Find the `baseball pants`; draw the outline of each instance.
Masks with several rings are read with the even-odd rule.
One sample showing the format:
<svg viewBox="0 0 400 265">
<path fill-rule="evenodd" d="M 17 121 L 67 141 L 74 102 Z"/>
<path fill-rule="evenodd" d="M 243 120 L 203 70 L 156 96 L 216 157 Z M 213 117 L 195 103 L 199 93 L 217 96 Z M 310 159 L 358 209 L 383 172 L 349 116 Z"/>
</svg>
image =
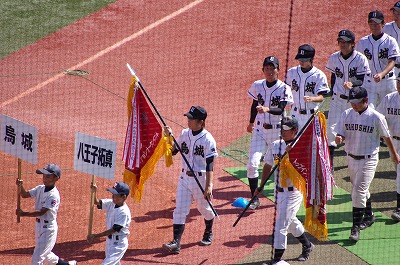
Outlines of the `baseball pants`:
<svg viewBox="0 0 400 265">
<path fill-rule="evenodd" d="M 294 237 L 298 237 L 302 235 L 305 231 L 303 226 L 299 219 L 296 216 L 302 202 L 303 197 L 301 193 L 297 190 L 292 191 L 288 191 L 284 188 L 285 191 L 281 192 L 277 192 L 277 201 L 276 205 L 277 209 L 277 214 L 275 226 L 274 237 L 274 249 L 287 249 L 287 235 L 289 231 Z"/>
<path fill-rule="evenodd" d="M 352 184 L 352 194 L 351 192 L 352 200 L 352 206 L 358 208 L 366 208 L 366 202 L 370 197 L 369 187 L 374 177 L 376 169 L 378 162 L 378 154 L 374 154 L 371 158 L 357 160 L 347 155 L 348 169 L 350 180 Z"/>
<path fill-rule="evenodd" d="M 338 94 L 334 94 L 331 99 L 329 112 L 327 121 L 328 125 L 327 129 L 328 141 L 329 146 L 333 146 L 335 147 L 337 146 L 335 142 L 336 133 L 334 133 L 335 127 L 340 118 L 342 113 L 347 109 L 351 107 L 350 103 L 345 99 L 340 98 Z"/>
<path fill-rule="evenodd" d="M 396 190 L 399 195 L 400 193 L 400 164 L 397 164 L 396 167 L 396 174 L 397 172 L 396 181 Z M 393 139 L 393 142 L 394 146 L 398 153 L 400 152 L 400 140 Z"/>
<path fill-rule="evenodd" d="M 45 261 L 49 264 L 58 264 L 59 257 L 52 252 L 56 242 L 58 227 L 56 222 L 50 223 L 44 223 L 42 219 L 40 222 L 35 222 L 35 237 L 36 245 L 32 256 L 31 265 L 42 265 Z"/>
<path fill-rule="evenodd" d="M 258 169 L 260 165 L 260 161 L 262 156 L 266 152 L 268 145 L 272 143 L 275 140 L 279 139 L 280 133 L 280 129 L 275 128 L 271 129 L 265 129 L 261 126 L 255 126 L 254 129 L 250 146 L 249 153 L 249 158 L 247 166 L 247 178 L 258 178 L 259 174 Z"/>
<path fill-rule="evenodd" d="M 186 172 L 182 172 L 180 175 L 177 188 L 176 197 L 176 207 L 173 213 L 173 224 L 185 224 L 186 218 L 190 211 L 192 201 L 196 201 L 198 211 L 199 211 L 206 220 L 210 220 L 214 218 L 214 214 L 211 208 L 206 199 L 204 199 L 204 195 L 198 185 L 194 177 L 186 175 Z M 203 189 L 204 189 L 206 180 L 205 172 L 202 176 L 196 175 Z"/>
<path fill-rule="evenodd" d="M 106 257 L 102 263 L 100 264 L 105 265 L 118 265 L 122 264 L 120 262 L 124 255 L 128 247 L 128 237 L 125 235 L 117 235 L 119 236 L 112 235 L 111 239 L 107 237 L 106 242 L 106 252 L 105 250 Z"/>
<path fill-rule="evenodd" d="M 368 105 L 374 108 L 379 105 L 380 101 L 382 101 L 386 95 L 392 92 L 396 91 L 396 80 L 394 79 L 387 79 L 387 75 L 386 78 L 377 83 L 374 81 L 372 77 L 366 77 L 367 81 L 367 85 L 365 87 L 367 91 L 368 95 Z"/>
</svg>

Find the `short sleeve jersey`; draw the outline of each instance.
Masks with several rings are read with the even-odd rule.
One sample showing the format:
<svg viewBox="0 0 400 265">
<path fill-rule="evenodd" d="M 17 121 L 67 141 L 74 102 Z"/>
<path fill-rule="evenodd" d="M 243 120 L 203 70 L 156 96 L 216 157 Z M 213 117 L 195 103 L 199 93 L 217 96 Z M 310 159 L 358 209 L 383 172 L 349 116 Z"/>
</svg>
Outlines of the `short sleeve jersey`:
<svg viewBox="0 0 400 265">
<path fill-rule="evenodd" d="M 294 103 L 292 94 L 291 89 L 288 85 L 278 79 L 277 82 L 273 87 L 267 87 L 265 79 L 255 81 L 250 88 L 247 93 L 250 98 L 259 102 L 259 106 L 260 105 L 271 108 L 277 108 L 280 102 L 286 101 L 288 106 Z M 255 121 L 262 123 L 275 124 L 279 124 L 280 120 L 280 115 L 273 115 L 269 113 L 257 113 Z"/>
<path fill-rule="evenodd" d="M 384 32 L 392 37 L 396 40 L 399 45 L 400 41 L 400 30 L 396 23 L 393 20 L 392 22 L 386 23 L 383 28 L 383 32 Z M 397 58 L 396 63 L 399 64 L 400 62 L 400 56 L 398 57 Z"/>
<path fill-rule="evenodd" d="M 41 210 L 43 207 L 49 210 L 43 215 L 39 217 L 50 222 L 51 221 L 56 221 L 58 211 L 60 204 L 60 195 L 58 189 L 55 187 L 49 191 L 45 192 L 45 185 L 39 185 L 34 188 L 28 191 L 31 197 L 35 199 L 35 210 Z"/>
<path fill-rule="evenodd" d="M 316 96 L 319 94 L 324 94 L 330 91 L 328 84 L 326 75 L 319 69 L 313 66 L 309 72 L 303 73 L 300 66 L 296 66 L 288 70 L 286 78 L 286 83 L 291 86 L 293 97 L 294 102 L 293 107 L 305 110 L 314 109 L 319 105 L 315 102 L 306 103 L 304 100 L 304 96 Z"/>
<path fill-rule="evenodd" d="M 206 159 L 210 157 L 218 157 L 216 142 L 211 133 L 204 129 L 198 134 L 194 136 L 192 130 L 187 128 L 182 131 L 178 141 L 180 147 L 182 152 L 185 156 L 194 172 L 206 172 Z M 189 171 L 188 165 L 182 158 L 182 167 L 185 171 Z"/>
<path fill-rule="evenodd" d="M 106 225 L 107 229 L 109 229 L 113 228 L 114 224 L 121 226 L 122 228 L 120 231 L 115 233 L 117 235 L 128 235 L 129 233 L 129 229 L 131 221 L 131 213 L 129 208 L 127 204 L 125 202 L 122 206 L 116 207 L 116 204 L 113 203 L 112 199 L 102 199 L 101 201 L 102 205 L 101 209 L 106 211 Z"/>
<path fill-rule="evenodd" d="M 391 135 L 395 136 L 400 137 L 400 96 L 399 92 L 395 91 L 395 92 L 390 93 L 387 95 L 385 97 L 377 107 L 377 111 L 384 115 L 387 121 L 388 125 Z"/>
<path fill-rule="evenodd" d="M 390 135 L 387 122 L 384 116 L 369 106 L 365 111 L 360 114 L 351 108 L 348 109 L 343 112 L 335 128 L 336 133 L 345 137 L 345 151 L 353 155 L 371 155 L 379 152 L 380 141 L 380 137 L 390 137 Z"/>
<path fill-rule="evenodd" d="M 362 53 L 367 57 L 372 75 L 382 72 L 388 64 L 388 59 L 396 59 L 399 55 L 399 47 L 397 41 L 392 37 L 385 33 L 384 33 L 382 37 L 375 41 L 371 34 L 360 39 L 356 46 L 356 50 Z"/>
<path fill-rule="evenodd" d="M 363 54 L 355 50 L 349 58 L 345 60 L 342 56 L 340 51 L 333 53 L 330 57 L 325 68 L 330 72 L 335 75 L 336 80 L 333 88 L 332 89 L 334 93 L 339 94 L 343 94 L 348 96 L 348 91 L 344 87 L 344 82 L 350 82 L 355 81 L 357 75 L 361 75 L 370 74 L 371 72 L 369 65 L 368 60 Z"/>
<path fill-rule="evenodd" d="M 264 162 L 270 166 L 274 166 L 275 164 L 275 159 L 276 159 L 284 154 L 286 150 L 286 146 L 287 146 L 284 140 L 275 140 L 269 147 L 264 157 Z M 279 170 L 275 170 L 274 175 L 274 180 L 278 185 L 278 174 Z M 286 182 L 289 187 L 293 187 L 293 184 L 289 178 L 288 179 L 287 177 Z"/>
</svg>

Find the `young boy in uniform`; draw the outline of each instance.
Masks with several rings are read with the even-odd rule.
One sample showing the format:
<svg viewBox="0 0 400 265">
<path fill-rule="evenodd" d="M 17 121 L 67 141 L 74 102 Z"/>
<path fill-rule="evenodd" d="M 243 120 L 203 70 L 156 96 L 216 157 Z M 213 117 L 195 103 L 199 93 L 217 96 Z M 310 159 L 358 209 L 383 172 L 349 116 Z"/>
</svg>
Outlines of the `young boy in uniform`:
<svg viewBox="0 0 400 265">
<path fill-rule="evenodd" d="M 58 190 L 55 185 L 60 178 L 61 174 L 61 170 L 59 166 L 55 164 L 49 164 L 42 169 L 37 169 L 35 173 L 43 175 L 43 185 L 39 185 L 34 188 L 27 191 L 23 188 L 23 179 L 17 179 L 16 183 L 21 189 L 20 194 L 22 198 L 35 198 L 35 210 L 31 212 L 27 212 L 20 209 L 15 210 L 17 215 L 23 217 L 36 217 L 35 232 L 35 238 L 36 244 L 32 258 L 31 264 L 40 265 L 46 262 L 50 264 L 65 265 L 74 265 L 78 263 L 75 261 L 71 261 L 67 262 L 62 260 L 56 255 L 52 251 L 56 242 L 58 227 L 56 219 L 60 203 L 60 195 Z"/>
<path fill-rule="evenodd" d="M 106 226 L 107 230 L 97 234 L 89 234 L 87 239 L 91 244 L 97 238 L 107 236 L 106 241 L 106 252 L 105 250 L 106 257 L 102 264 L 119 264 L 128 247 L 128 237 L 131 220 L 131 215 L 129 207 L 125 202 L 130 192 L 129 186 L 123 182 L 116 182 L 113 187 L 105 189 L 112 193 L 112 199 L 105 199 L 97 200 L 97 186 L 92 184 L 91 188 L 95 195 L 94 205 L 97 205 L 97 208 L 106 211 Z"/>
</svg>

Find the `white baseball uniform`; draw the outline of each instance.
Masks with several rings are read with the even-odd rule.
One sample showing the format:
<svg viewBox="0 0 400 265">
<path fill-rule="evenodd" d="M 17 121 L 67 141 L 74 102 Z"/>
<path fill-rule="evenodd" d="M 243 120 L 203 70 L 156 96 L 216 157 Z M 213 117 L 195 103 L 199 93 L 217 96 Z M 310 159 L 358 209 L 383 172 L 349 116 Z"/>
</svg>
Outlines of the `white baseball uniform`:
<svg viewBox="0 0 400 265">
<path fill-rule="evenodd" d="M 345 151 L 347 154 L 347 158 L 349 174 L 352 185 L 352 206 L 358 208 L 366 208 L 366 200 L 370 198 L 369 187 L 373 179 L 378 161 L 378 155 L 380 143 L 380 137 L 390 137 L 388 126 L 385 117 L 374 109 L 369 106 L 365 111 L 360 114 L 351 108 L 343 112 L 335 128 L 337 134 L 345 137 Z"/>
<path fill-rule="evenodd" d="M 357 75 L 366 75 L 371 73 L 367 58 L 361 53 L 355 50 L 349 58 L 344 59 L 340 51 L 331 54 L 325 69 L 335 75 L 335 83 L 332 89 L 333 92 L 330 104 L 328 119 L 328 129 L 327 127 L 328 141 L 330 146 L 336 146 L 335 139 L 334 128 L 343 112 L 352 106 L 348 102 L 349 90 L 344 89 L 344 83 L 355 81 Z M 367 76 L 363 77 L 365 81 Z"/>
<path fill-rule="evenodd" d="M 301 205 L 303 198 L 302 194 L 294 187 L 290 179 L 286 178 L 287 187 L 283 188 L 279 186 L 279 181 L 278 170 L 275 170 L 274 175 L 276 185 L 277 183 L 276 192 L 276 210 L 277 208 L 274 236 L 274 249 L 286 249 L 287 245 L 287 233 L 290 232 L 295 237 L 299 237 L 305 232 L 303 225 L 296 215 Z M 286 149 L 286 143 L 282 140 L 276 140 L 269 147 L 264 157 L 264 162 L 272 167 L 275 165 L 274 160 L 277 156 L 283 155 Z M 294 189 L 291 191 L 288 189 Z"/>
<path fill-rule="evenodd" d="M 101 210 L 106 211 L 106 226 L 107 230 L 112 229 L 114 225 L 118 225 L 123 228 L 118 232 L 116 232 L 106 238 L 106 248 L 105 253 L 106 257 L 102 263 L 102 265 L 119 265 L 122 258 L 126 251 L 128 247 L 128 241 L 129 229 L 131 221 L 131 213 L 129 207 L 125 202 L 122 206 L 117 206 L 112 199 L 101 199 Z"/>
<path fill-rule="evenodd" d="M 31 265 L 40 265 L 46 262 L 50 264 L 57 264 L 60 258 L 52 252 L 52 250 L 56 242 L 58 227 L 56 219 L 60 203 L 60 195 L 58 189 L 55 187 L 48 191 L 45 191 L 45 185 L 39 185 L 29 191 L 30 197 L 35 199 L 35 210 L 40 210 L 43 208 L 47 208 L 48 210 L 45 214 L 36 218 L 35 231 L 35 238 L 36 244 L 32 258 Z"/>
<path fill-rule="evenodd" d="M 203 189 L 205 189 L 206 179 L 206 159 L 210 157 L 217 157 L 217 153 L 216 142 L 211 133 L 204 129 L 198 134 L 194 136 L 192 130 L 187 128 L 182 131 L 178 141 L 182 153 L 187 159 Z M 176 207 L 173 213 L 173 224 L 185 224 L 187 215 L 189 214 L 191 205 L 193 200 L 197 202 L 197 208 L 206 221 L 214 218 L 214 214 L 210 206 L 204 196 L 194 177 L 190 173 L 187 163 L 182 159 L 182 170 L 179 178 L 176 195 Z"/>
<path fill-rule="evenodd" d="M 385 33 L 380 39 L 374 40 L 371 34 L 360 39 L 356 46 L 356 50 L 364 54 L 367 58 L 370 66 L 371 74 L 366 76 L 366 83 L 364 80 L 364 86 L 368 93 L 369 105 L 375 108 L 386 95 L 396 90 L 395 77 L 393 69 L 378 83 L 374 82 L 373 76 L 383 71 L 388 64 L 388 59 L 395 59 L 400 56 L 398 43 L 394 38 Z"/>
<path fill-rule="evenodd" d="M 279 138 L 280 130 L 280 124 L 281 116 L 268 113 L 262 113 L 264 114 L 257 113 L 254 124 L 254 128 L 249 153 L 249 158 L 247 166 L 247 178 L 258 178 L 258 169 L 262 155 L 266 152 L 267 146 L 275 140 Z M 260 105 L 272 108 L 277 108 L 282 101 L 286 101 L 288 106 L 293 104 L 293 97 L 290 86 L 279 80 L 278 79 L 276 84 L 271 87 L 267 87 L 265 79 L 255 81 L 247 92 L 249 97 L 253 100 L 257 100 Z"/>
<path fill-rule="evenodd" d="M 392 37 L 396 40 L 399 45 L 400 43 L 400 29 L 394 21 L 391 22 L 387 23 L 386 23 L 383 28 L 383 32 L 384 32 Z M 396 65 L 394 69 L 394 72 L 396 77 L 400 77 L 400 57 L 397 57 L 396 61 Z"/>
<path fill-rule="evenodd" d="M 400 99 L 400 95 L 397 91 L 387 95 L 378 107 L 377 110 L 384 115 L 387 121 L 389 128 L 391 134 L 393 139 L 393 143 L 398 153 L 400 153 Z M 396 181 L 397 193 L 400 193 L 400 166 L 398 163 L 396 167 L 397 174 Z"/>
<path fill-rule="evenodd" d="M 313 97 L 330 92 L 330 88 L 329 88 L 326 75 L 319 69 L 314 66 L 307 72 L 303 73 L 300 66 L 296 66 L 291 68 L 288 70 L 285 82 L 292 88 L 292 91 L 294 103 L 291 109 L 291 115 L 295 117 L 299 124 L 299 130 L 303 127 L 312 114 L 318 110 L 318 103 L 314 102 L 305 102 L 304 96 L 309 96 Z"/>
</svg>

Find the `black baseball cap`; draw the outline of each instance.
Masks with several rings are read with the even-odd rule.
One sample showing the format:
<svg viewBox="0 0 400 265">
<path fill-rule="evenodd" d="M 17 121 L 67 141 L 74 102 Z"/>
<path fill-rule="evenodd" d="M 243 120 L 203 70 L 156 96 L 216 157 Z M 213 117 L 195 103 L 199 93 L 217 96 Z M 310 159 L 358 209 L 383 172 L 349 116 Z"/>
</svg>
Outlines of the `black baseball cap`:
<svg viewBox="0 0 400 265">
<path fill-rule="evenodd" d="M 112 188 L 108 188 L 105 190 L 109 191 L 113 194 L 125 195 L 128 196 L 130 192 L 129 186 L 126 183 L 122 182 L 116 182 Z"/>
<path fill-rule="evenodd" d="M 394 10 L 400 13 L 400 0 L 398 3 L 397 1 L 394 5 L 390 10 Z"/>
<path fill-rule="evenodd" d="M 347 42 L 349 42 L 354 43 L 355 41 L 355 35 L 352 31 L 345 29 L 347 30 L 343 30 L 339 31 L 337 41 L 338 39 L 338 41 L 342 39 L 343 40 Z"/>
<path fill-rule="evenodd" d="M 313 46 L 309 44 L 304 44 L 300 46 L 299 46 L 297 55 L 296 55 L 295 59 L 310 59 L 314 57 L 315 55 L 315 50 Z"/>
<path fill-rule="evenodd" d="M 37 174 L 54 175 L 58 177 L 59 179 L 61 176 L 61 170 L 59 166 L 55 164 L 48 164 L 42 169 L 37 169 L 36 172 Z"/>
<path fill-rule="evenodd" d="M 364 87 L 360 86 L 356 86 L 358 87 L 352 87 L 349 92 L 349 97 L 348 101 L 351 103 L 356 104 L 360 103 L 364 98 L 368 97 L 368 95 L 367 91 Z"/>
<path fill-rule="evenodd" d="M 189 112 L 184 114 L 185 117 L 186 115 L 189 119 L 193 119 L 204 120 L 207 118 L 207 114 L 206 109 L 200 106 L 192 106 Z"/>
<path fill-rule="evenodd" d="M 288 117 L 284 117 L 281 121 L 281 125 L 283 130 L 291 130 L 299 127 L 298 122 L 293 116 L 286 116 Z"/>
<path fill-rule="evenodd" d="M 263 66 L 265 66 L 271 64 L 277 69 L 279 69 L 279 61 L 277 57 L 273 56 L 269 56 L 264 59 Z"/>
<path fill-rule="evenodd" d="M 368 15 L 368 21 L 372 20 L 377 23 L 379 24 L 383 22 L 384 20 L 384 16 L 382 12 L 378 10 L 374 10 L 376 11 L 371 11 Z"/>
</svg>

